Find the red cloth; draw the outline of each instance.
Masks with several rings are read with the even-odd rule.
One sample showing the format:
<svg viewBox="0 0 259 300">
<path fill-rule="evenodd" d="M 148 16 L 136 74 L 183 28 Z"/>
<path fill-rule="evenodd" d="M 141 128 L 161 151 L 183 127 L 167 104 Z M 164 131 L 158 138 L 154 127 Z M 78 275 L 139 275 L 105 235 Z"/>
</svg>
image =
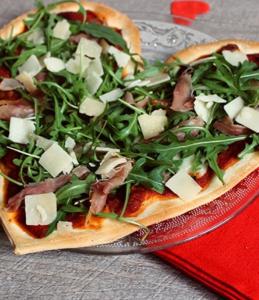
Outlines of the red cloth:
<svg viewBox="0 0 259 300">
<path fill-rule="evenodd" d="M 165 250 L 156 252 L 156 254 L 167 261 L 174 266 L 180 269 L 220 294 L 230 299 L 259 299 L 259 196 L 255 201 L 239 215 L 218 229 L 202 237 L 179 246 Z"/>
</svg>

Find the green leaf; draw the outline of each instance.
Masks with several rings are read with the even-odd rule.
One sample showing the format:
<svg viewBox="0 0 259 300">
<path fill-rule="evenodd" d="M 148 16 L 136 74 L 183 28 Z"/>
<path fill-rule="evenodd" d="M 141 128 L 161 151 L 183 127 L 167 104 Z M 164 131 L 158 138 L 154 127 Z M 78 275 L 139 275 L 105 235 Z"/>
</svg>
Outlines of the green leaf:
<svg viewBox="0 0 259 300">
<path fill-rule="evenodd" d="M 65 204 L 67 200 L 79 197 L 80 196 L 89 193 L 91 184 L 95 181 L 95 175 L 93 174 L 89 174 L 85 180 L 80 180 L 76 178 L 73 179 L 72 182 L 64 186 L 57 191 L 56 194 L 58 204 Z"/>
<path fill-rule="evenodd" d="M 59 221 L 63 221 L 66 215 L 66 212 L 65 212 L 61 210 L 59 210 L 57 214 L 57 216 L 55 220 L 50 224 L 47 231 L 46 236 L 50 235 L 55 229 L 56 231 L 57 224 Z"/>
<path fill-rule="evenodd" d="M 61 210 L 67 213 L 85 213 L 89 210 L 84 207 L 80 207 L 70 204 L 66 204 L 68 205 L 62 206 Z"/>
<path fill-rule="evenodd" d="M 245 148 L 244 149 L 241 153 L 239 153 L 238 157 L 242 159 L 246 155 L 250 153 L 254 152 L 259 145 L 259 135 L 257 134 L 254 134 L 252 135 L 252 139 L 251 143 L 246 144 Z"/>
<path fill-rule="evenodd" d="M 106 40 L 112 44 L 120 47 L 126 52 L 128 52 L 127 44 L 126 43 L 122 36 L 111 28 L 103 25 L 91 23 L 87 23 L 89 24 L 81 24 L 80 27 L 80 31 L 87 33 L 96 38 L 102 38 Z"/>
</svg>

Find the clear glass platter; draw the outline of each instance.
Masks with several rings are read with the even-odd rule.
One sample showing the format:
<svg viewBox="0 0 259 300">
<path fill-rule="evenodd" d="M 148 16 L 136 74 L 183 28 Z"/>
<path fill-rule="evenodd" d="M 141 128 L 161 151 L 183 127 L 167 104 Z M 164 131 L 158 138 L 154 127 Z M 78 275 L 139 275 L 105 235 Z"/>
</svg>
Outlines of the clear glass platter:
<svg viewBox="0 0 259 300">
<path fill-rule="evenodd" d="M 140 230 L 128 236 L 113 243 L 91 247 L 77 249 L 72 251 L 90 254 L 116 254 L 139 253 L 145 253 L 163 249 L 169 247 L 175 246 L 198 237 L 215 229 L 237 215 L 252 202 L 259 193 L 259 169 L 252 173 L 238 185 L 222 196 L 209 203 L 184 214 L 149 227 L 150 232 L 147 238 L 143 242 L 141 239 L 145 233 Z M 214 39 L 205 34 L 189 28 L 169 23 L 153 21 L 135 20 L 141 31 L 142 41 L 143 56 L 150 61 L 154 61 L 158 59 L 163 60 L 175 52 L 191 45 L 211 41 Z"/>
</svg>

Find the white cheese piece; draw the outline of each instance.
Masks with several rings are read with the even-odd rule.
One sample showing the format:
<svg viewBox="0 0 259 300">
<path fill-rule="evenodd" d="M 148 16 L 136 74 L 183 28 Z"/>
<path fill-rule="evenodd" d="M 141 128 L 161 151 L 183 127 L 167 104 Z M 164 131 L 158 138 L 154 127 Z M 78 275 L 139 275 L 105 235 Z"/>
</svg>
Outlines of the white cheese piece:
<svg viewBox="0 0 259 300">
<path fill-rule="evenodd" d="M 203 121 L 207 123 L 209 119 L 210 113 L 210 107 L 209 109 L 205 102 L 199 100 L 195 100 L 194 103 L 194 110 L 196 113 Z"/>
<path fill-rule="evenodd" d="M 225 103 L 228 102 L 224 99 L 220 97 L 216 94 L 206 95 L 202 93 L 194 98 L 196 99 L 194 100 L 198 100 L 204 102 L 208 102 L 221 103 Z"/>
<path fill-rule="evenodd" d="M 76 144 L 75 140 L 69 136 L 68 136 L 65 141 L 65 145 L 64 145 L 65 147 L 69 152 L 73 150 Z"/>
<path fill-rule="evenodd" d="M 167 181 L 165 185 L 183 200 L 185 201 L 189 201 L 195 198 L 199 193 L 202 189 L 200 185 L 185 171 L 179 171 L 174 175 Z"/>
<path fill-rule="evenodd" d="M 89 73 L 86 79 L 86 85 L 88 90 L 91 95 L 93 95 L 97 92 L 103 81 L 101 77 L 97 74 L 94 72 L 93 71 L 90 75 Z"/>
<path fill-rule="evenodd" d="M 127 158 L 123 157 L 114 157 L 107 159 L 102 163 L 101 164 L 98 169 L 97 169 L 95 173 L 98 175 L 108 176 L 110 173 L 112 171 L 118 166 L 122 164 L 127 162 Z"/>
<path fill-rule="evenodd" d="M 65 69 L 65 64 L 61 59 L 54 57 L 44 58 L 44 63 L 46 67 L 49 71 L 54 73 L 59 72 Z"/>
<path fill-rule="evenodd" d="M 246 106 L 244 107 L 243 107 L 235 119 L 237 123 L 238 123 L 256 132 L 257 133 L 259 133 L 259 111 L 253 108 Z"/>
<path fill-rule="evenodd" d="M 67 71 L 73 74 L 81 74 L 83 75 L 88 67 L 91 61 L 92 60 L 87 57 L 78 55 L 76 55 L 75 58 L 72 58 L 67 61 L 65 65 Z"/>
<path fill-rule="evenodd" d="M 104 102 L 111 102 L 115 101 L 119 98 L 124 94 L 123 90 L 119 88 L 117 88 L 113 90 L 100 96 L 99 98 Z"/>
<path fill-rule="evenodd" d="M 33 135 L 30 136 L 36 141 L 36 146 L 44 150 L 47 150 L 52 144 L 57 143 L 57 142 L 43 137 L 38 135 L 33 134 Z"/>
<path fill-rule="evenodd" d="M 119 153 L 120 151 L 120 149 L 107 147 L 99 147 L 101 146 L 97 147 L 94 149 L 98 152 L 104 152 L 115 153 Z"/>
<path fill-rule="evenodd" d="M 95 58 L 97 59 L 92 60 L 89 65 L 89 66 L 86 71 L 86 77 L 91 76 L 92 73 L 94 73 L 98 75 L 98 76 L 102 76 L 104 73 L 102 63 L 100 58 Z"/>
<path fill-rule="evenodd" d="M 78 166 L 79 164 L 78 160 L 77 159 L 76 153 L 73 151 L 72 151 L 69 153 L 72 159 L 72 162 L 74 166 Z"/>
<path fill-rule="evenodd" d="M 151 82 L 148 80 L 142 80 L 138 79 L 133 81 L 128 81 L 123 84 L 125 85 L 127 89 L 131 89 L 135 87 L 141 87 L 146 86 Z"/>
<path fill-rule="evenodd" d="M 71 33 L 70 29 L 70 25 L 68 21 L 64 19 L 65 20 L 58 21 L 54 28 L 53 29 L 53 37 L 58 38 L 62 40 L 66 40 L 70 37 Z"/>
<path fill-rule="evenodd" d="M 60 147 L 57 143 L 53 143 L 42 155 L 39 160 L 39 164 L 50 173 L 51 176 L 54 177 L 58 176 L 61 172 L 66 173 L 70 173 L 73 167 L 73 160 L 69 154 Z"/>
<path fill-rule="evenodd" d="M 192 164 L 194 160 L 194 155 L 190 155 L 192 156 L 189 156 L 183 159 L 179 169 L 181 171 L 185 171 L 185 172 L 190 174 L 192 166 Z"/>
<path fill-rule="evenodd" d="M 86 98 L 81 104 L 79 108 L 79 112 L 88 116 L 92 117 L 96 117 L 100 115 L 104 112 L 106 105 L 106 104 L 94 98 L 90 97 L 86 97 Z"/>
<path fill-rule="evenodd" d="M 162 132 L 164 131 L 166 124 L 167 126 L 167 121 L 166 112 L 160 109 L 155 111 L 154 111 L 150 114 L 152 115 L 145 114 L 139 115 L 138 120 L 144 139 L 148 139 L 154 137 L 158 135 Z"/>
<path fill-rule="evenodd" d="M 238 97 L 233 100 L 225 105 L 224 104 L 224 109 L 229 117 L 232 119 L 234 119 L 238 114 L 244 106 L 244 100 L 240 97 Z"/>
<path fill-rule="evenodd" d="M 152 77 L 146 79 L 150 82 L 145 86 L 150 87 L 163 83 L 171 81 L 170 80 L 170 76 L 168 74 L 164 73 L 158 73 L 158 74 Z"/>
<path fill-rule="evenodd" d="M 21 73 L 25 72 L 33 76 L 37 75 L 42 69 L 42 65 L 40 63 L 38 59 L 35 55 L 31 55 L 25 62 L 22 66 L 18 68 L 19 72 Z"/>
<path fill-rule="evenodd" d="M 116 62 L 119 67 L 126 67 L 128 64 L 130 60 L 130 56 L 122 51 L 121 51 L 113 46 L 110 46 L 108 49 L 108 53 L 112 55 L 114 58 Z"/>
<path fill-rule="evenodd" d="M 43 30 L 40 28 L 36 28 L 27 38 L 27 40 L 34 44 L 35 45 L 39 45 L 44 43 L 45 39 Z"/>
<path fill-rule="evenodd" d="M 9 131 L 9 139 L 14 142 L 16 143 L 25 144 L 29 143 L 29 140 L 31 135 L 34 131 L 35 130 L 35 126 L 33 121 L 21 118 L 13 117 L 12 116 L 10 120 Z"/>
<path fill-rule="evenodd" d="M 90 40 L 85 38 L 81 38 L 76 51 L 76 54 L 80 56 L 87 56 L 90 58 L 99 58 L 101 54 L 102 50 L 101 46 L 95 41 L 94 40 Z"/>
<path fill-rule="evenodd" d="M 36 85 L 34 84 L 33 77 L 28 73 L 24 71 L 24 72 L 21 73 L 17 76 L 16 77 L 17 80 L 22 83 L 26 90 L 31 93 L 35 92 L 37 89 Z"/>
<path fill-rule="evenodd" d="M 57 224 L 57 231 L 60 233 L 64 233 L 69 232 L 73 230 L 73 226 L 72 222 L 64 221 L 59 221 Z"/>
<path fill-rule="evenodd" d="M 57 215 L 57 201 L 56 197 L 54 193 L 44 193 L 46 194 L 29 195 L 25 196 L 25 207 L 26 225 L 34 226 L 41 225 L 48 225 L 50 224 L 56 219 Z"/>
<path fill-rule="evenodd" d="M 222 53 L 223 56 L 226 61 L 230 64 L 237 67 L 238 65 L 243 63 L 244 61 L 248 60 L 247 55 L 243 53 L 240 51 L 235 51 L 223 50 Z"/>
<path fill-rule="evenodd" d="M 18 88 L 23 88 L 23 86 L 18 80 L 11 78 L 5 78 L 1 81 L 0 86 L 0 90 L 5 91 L 9 91 L 14 90 Z"/>
</svg>

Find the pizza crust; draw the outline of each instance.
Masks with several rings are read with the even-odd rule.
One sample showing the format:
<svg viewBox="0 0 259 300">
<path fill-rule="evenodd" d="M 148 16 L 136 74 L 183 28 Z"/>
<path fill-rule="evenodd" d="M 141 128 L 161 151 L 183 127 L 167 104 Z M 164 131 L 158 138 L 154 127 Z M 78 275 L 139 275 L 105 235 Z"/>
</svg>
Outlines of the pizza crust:
<svg viewBox="0 0 259 300">
<path fill-rule="evenodd" d="M 104 219 L 100 229 L 77 229 L 70 232 L 61 233 L 56 231 L 46 238 L 42 239 L 34 239 L 23 231 L 13 220 L 13 213 L 8 213 L 2 208 L 0 211 L 0 215 L 4 227 L 15 248 L 15 253 L 19 255 L 36 252 L 59 249 L 87 247 L 99 245 L 113 242 L 138 230 L 138 227 L 128 224 L 108 219 Z M 193 209 L 210 202 L 228 191 L 232 188 L 253 171 L 259 167 L 259 153 L 258 152 L 247 155 L 244 159 L 239 161 L 234 165 L 227 169 L 224 176 L 226 184 L 223 186 L 215 176 L 208 189 L 201 192 L 197 198 L 192 201 L 184 201 L 178 198 L 160 200 L 154 202 L 147 206 L 143 213 L 134 219 L 147 226 L 178 216 Z M 3 187 L 0 196 L 0 205 L 3 204 Z M 1 187 L 4 184 L 2 180 Z"/>
<path fill-rule="evenodd" d="M 255 41 L 247 40 L 228 39 L 224 40 L 216 41 L 209 43 L 191 46 L 178 52 L 177 52 L 171 56 L 167 59 L 166 63 L 170 63 L 176 60 L 177 59 L 181 61 L 182 63 L 187 64 L 194 61 L 203 56 L 208 55 L 214 53 L 223 47 L 232 44 L 236 45 L 239 47 L 240 51 L 246 54 L 250 54 L 259 53 L 259 42 Z"/>
</svg>

